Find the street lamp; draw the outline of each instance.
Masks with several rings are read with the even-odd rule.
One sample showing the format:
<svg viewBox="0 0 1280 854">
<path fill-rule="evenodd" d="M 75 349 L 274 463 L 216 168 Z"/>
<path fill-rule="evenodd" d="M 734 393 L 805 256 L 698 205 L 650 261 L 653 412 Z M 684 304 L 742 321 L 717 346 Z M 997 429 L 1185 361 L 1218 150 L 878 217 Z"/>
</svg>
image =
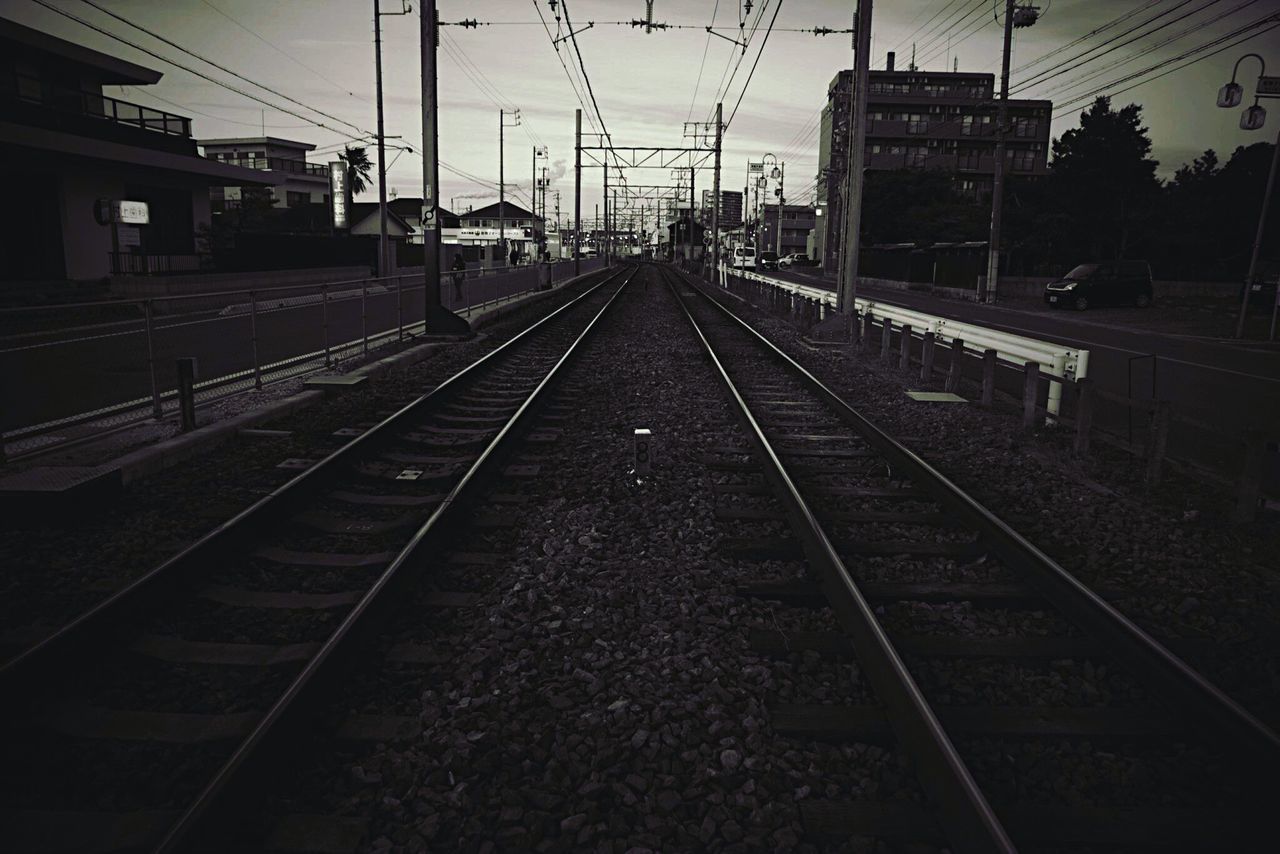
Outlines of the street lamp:
<svg viewBox="0 0 1280 854">
<path fill-rule="evenodd" d="M 1280 98 L 1280 77 L 1265 77 L 1265 62 L 1259 54 L 1249 53 L 1238 59 L 1234 67 L 1231 81 L 1220 89 L 1217 101 L 1219 107 L 1230 108 L 1238 106 L 1243 100 L 1243 88 L 1236 81 L 1240 64 L 1247 58 L 1256 58 L 1260 65 L 1260 72 L 1255 87 L 1255 103 L 1242 113 L 1239 126 L 1245 130 L 1257 130 L 1264 126 L 1267 111 L 1258 102 L 1263 98 Z M 1256 273 L 1269 208 L 1280 160 L 1280 133 L 1278 133 L 1261 207 L 1258 224 L 1245 283 L 1235 337 L 1243 337 L 1250 295 Z M 1268 340 L 1275 340 L 1277 312 L 1280 307 L 1280 285 L 1273 303 Z"/>
<path fill-rule="evenodd" d="M 777 157 L 771 153 L 765 153 L 761 161 L 762 170 L 757 182 L 759 187 L 763 190 L 767 185 L 768 179 L 778 180 L 781 174 Z M 765 215 L 767 208 L 767 195 L 760 192 L 760 221 L 761 227 L 757 239 L 757 261 L 762 250 L 763 230 Z M 773 165 L 766 178 L 763 168 L 771 158 Z M 780 230 L 781 209 L 779 206 L 779 221 L 778 225 Z"/>
</svg>

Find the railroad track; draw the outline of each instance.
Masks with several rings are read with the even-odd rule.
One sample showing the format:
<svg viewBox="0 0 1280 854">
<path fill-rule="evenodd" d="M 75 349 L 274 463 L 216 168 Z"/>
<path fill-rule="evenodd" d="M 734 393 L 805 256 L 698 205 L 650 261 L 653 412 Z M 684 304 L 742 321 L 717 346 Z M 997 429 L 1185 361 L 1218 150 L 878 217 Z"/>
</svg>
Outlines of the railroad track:
<svg viewBox="0 0 1280 854">
<path fill-rule="evenodd" d="M 808 832 L 816 836 L 873 836 L 970 852 L 1029 850 L 1266 850 L 1268 812 L 1278 789 L 1272 777 L 1280 762 L 1280 738 L 913 452 L 882 431 L 725 306 L 732 302 L 671 268 L 665 268 L 666 282 L 679 299 L 737 409 L 751 445 L 725 447 L 710 463 L 733 477 L 719 486 L 723 517 L 771 532 L 721 543 L 721 550 L 746 559 L 788 561 L 803 574 L 743 585 L 738 592 L 795 607 L 830 609 L 839 632 L 752 631 L 751 643 L 761 653 L 813 652 L 855 660 L 880 703 L 857 705 L 774 705 L 771 716 L 777 736 L 872 742 L 890 739 L 912 760 L 925 803 L 805 801 L 801 810 Z M 1047 662 L 1061 675 L 1082 672 L 1090 684 L 1124 686 L 1093 704 L 1045 705 L 1043 683 L 1035 681 Z M 1093 760 L 1100 776 L 1080 785 L 1081 766 Z M 1057 781 L 1047 792 L 1028 783 L 1031 778 Z"/>
<path fill-rule="evenodd" d="M 611 271 L 588 291 L 374 426 L 340 431 L 346 444 L 322 460 L 302 462 L 298 476 L 0 669 L 5 715 L 6 784 L 0 800 L 0 834 L 6 850 L 183 850 L 210 846 L 210 834 L 248 805 L 289 756 L 332 691 L 385 626 L 386 619 L 435 562 L 471 499 L 496 477 L 515 478 L 535 473 L 538 466 L 509 462 L 522 446 L 541 441 L 536 420 L 552 385 L 635 273 L 634 266 Z"/>
</svg>

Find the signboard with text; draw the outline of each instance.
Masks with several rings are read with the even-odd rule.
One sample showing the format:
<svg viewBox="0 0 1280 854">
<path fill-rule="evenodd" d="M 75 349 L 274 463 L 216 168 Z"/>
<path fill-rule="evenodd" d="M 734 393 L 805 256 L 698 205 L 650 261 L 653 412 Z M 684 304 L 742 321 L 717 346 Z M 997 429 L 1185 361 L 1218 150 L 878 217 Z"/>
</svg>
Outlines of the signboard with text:
<svg viewBox="0 0 1280 854">
<path fill-rule="evenodd" d="M 110 224 L 145 225 L 149 224 L 149 207 L 147 202 L 141 201 L 97 199 L 95 203 L 94 214 L 96 221 L 103 225 Z"/>
<path fill-rule="evenodd" d="M 1257 79 L 1256 92 L 1257 95 L 1265 95 L 1280 96 L 1280 76 L 1262 76 Z"/>
<path fill-rule="evenodd" d="M 332 227 L 337 228 L 350 228 L 349 192 L 345 162 L 341 161 L 329 163 L 331 209 L 332 213 Z"/>
</svg>

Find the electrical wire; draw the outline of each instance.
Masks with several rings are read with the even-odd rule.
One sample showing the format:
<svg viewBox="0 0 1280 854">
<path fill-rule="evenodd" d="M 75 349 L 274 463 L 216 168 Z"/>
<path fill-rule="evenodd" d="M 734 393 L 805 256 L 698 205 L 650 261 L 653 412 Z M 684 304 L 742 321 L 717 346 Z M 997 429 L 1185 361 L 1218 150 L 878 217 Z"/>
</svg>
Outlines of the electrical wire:
<svg viewBox="0 0 1280 854">
<path fill-rule="evenodd" d="M 690 121 L 692 116 L 693 111 L 705 67 L 712 34 L 711 30 L 714 26 L 718 10 L 719 0 L 715 0 L 711 24 L 708 30 L 704 45 L 704 50 L 699 68 L 694 91 L 686 118 L 686 122 Z"/>
<path fill-rule="evenodd" d="M 364 132 L 359 126 L 322 111 L 240 74 L 181 45 L 108 9 L 104 8 L 93 0 L 82 0 L 80 1 L 104 14 L 148 35 L 157 40 L 238 79 L 257 87 L 287 101 L 331 120 L 348 126 L 358 131 Z M 42 0 L 34 0 L 47 8 L 55 8 Z M 70 14 L 58 9 L 61 14 Z M 171 64 L 176 64 L 166 59 Z"/>
<path fill-rule="evenodd" d="M 781 8 L 784 0 L 777 0 L 773 16 L 770 21 L 769 27 L 766 31 L 755 60 L 728 120 L 724 124 L 725 131 L 731 125 L 760 60 Z"/>
<path fill-rule="evenodd" d="M 1013 74 L 1020 73 L 1052 57 L 1072 48 L 1105 31 L 1154 6 L 1158 5 L 1167 0 L 1149 0 L 1145 5 L 1128 11 L 1089 32 L 1030 61 L 1012 69 Z"/>
</svg>

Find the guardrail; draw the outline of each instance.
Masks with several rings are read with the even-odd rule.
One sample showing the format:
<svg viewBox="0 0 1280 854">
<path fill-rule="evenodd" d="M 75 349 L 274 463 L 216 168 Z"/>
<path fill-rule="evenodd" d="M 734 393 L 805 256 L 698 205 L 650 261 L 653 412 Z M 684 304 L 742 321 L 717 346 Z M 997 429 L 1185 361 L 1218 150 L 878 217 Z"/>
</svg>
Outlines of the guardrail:
<svg viewBox="0 0 1280 854">
<path fill-rule="evenodd" d="M 1135 399 L 1099 390 L 1087 376 L 1088 352 L 864 299 L 856 300 L 861 323 L 848 330 L 864 355 L 879 350 L 879 360 L 930 383 L 941 373 L 945 392 L 960 392 L 965 382 L 981 388 L 976 403 L 991 408 L 998 397 L 1021 409 L 1021 429 L 1029 431 L 1041 422 L 1074 431 L 1070 449 L 1079 460 L 1089 458 L 1093 438 L 1143 461 L 1142 479 L 1150 489 L 1160 485 L 1166 464 L 1193 478 L 1226 489 L 1233 499 L 1229 517 L 1238 524 L 1252 521 L 1268 488 L 1263 475 L 1265 455 L 1276 446 L 1275 434 L 1255 428 L 1239 432 L 1224 430 L 1171 401 Z M 793 318 L 804 328 L 830 316 L 837 300 L 834 292 L 721 265 L 718 284 L 762 308 Z M 1094 417 L 1101 401 L 1148 418 L 1150 426 L 1146 440 L 1125 439 L 1100 426 Z M 1198 448 L 1206 443 L 1216 446 L 1213 465 L 1172 454 L 1169 439 L 1172 425 L 1196 431 Z M 998 365 L 1020 372 L 1020 395 L 997 389 L 996 372 Z M 981 357 L 981 378 L 966 377 L 966 364 L 972 364 L 972 357 Z M 938 366 L 939 344 L 943 345 L 947 363 Z M 916 358 L 916 334 L 923 342 Z M 1042 406 L 1042 382 L 1049 386 Z M 1062 412 L 1064 402 L 1070 415 Z"/>
<path fill-rule="evenodd" d="M 857 297 L 856 307 L 864 325 L 877 319 L 887 320 L 909 329 L 911 334 L 922 338 L 931 333 L 934 341 L 949 345 L 958 339 L 967 346 L 982 350 L 995 350 L 999 360 L 1021 365 L 1034 361 L 1043 373 L 1062 381 L 1050 383 L 1047 410 L 1051 416 L 1059 413 L 1062 382 L 1070 382 L 1086 377 L 1090 351 L 933 315 L 895 305 Z M 774 287 L 818 302 L 825 309 L 836 305 L 836 293 L 827 290 L 774 278 L 750 271 L 721 265 L 721 283 L 725 286 L 725 277 L 734 276 Z"/>
</svg>

